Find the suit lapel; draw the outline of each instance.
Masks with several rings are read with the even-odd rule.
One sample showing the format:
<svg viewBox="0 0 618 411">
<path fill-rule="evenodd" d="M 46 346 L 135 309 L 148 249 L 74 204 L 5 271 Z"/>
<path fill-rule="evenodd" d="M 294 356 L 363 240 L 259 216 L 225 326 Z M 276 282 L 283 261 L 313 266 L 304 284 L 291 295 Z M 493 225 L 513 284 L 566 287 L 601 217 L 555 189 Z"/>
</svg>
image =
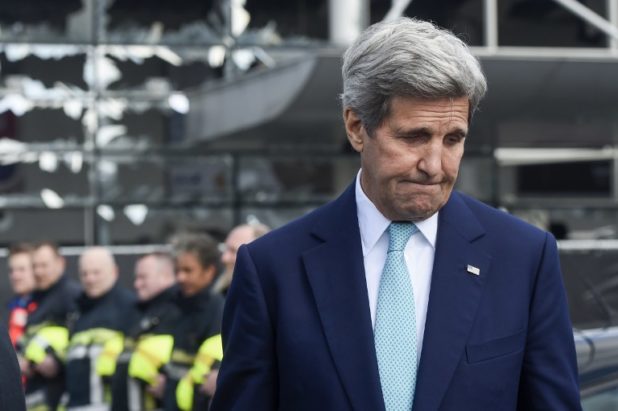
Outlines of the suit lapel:
<svg viewBox="0 0 618 411">
<path fill-rule="evenodd" d="M 353 183 L 341 197 L 324 210 L 325 214 L 321 220 L 323 224 L 315 228 L 314 234 L 323 241 L 320 245 L 307 251 L 303 255 L 304 264 L 328 345 L 338 373 L 353 409 L 384 410 L 377 365 L 364 269 L 361 243 L 357 217 L 354 189 Z"/>
<path fill-rule="evenodd" d="M 484 231 L 470 210 L 457 193 L 453 193 L 450 200 L 440 213 L 436 248 L 422 353 L 418 373 L 414 407 L 414 411 L 437 410 L 446 391 L 455 370 L 461 360 L 467 338 L 474 321 L 482 292 L 482 286 L 489 271 L 490 257 L 473 241 L 483 235 Z M 468 265 L 478 268 L 481 274 L 477 275 L 468 272 Z"/>
</svg>

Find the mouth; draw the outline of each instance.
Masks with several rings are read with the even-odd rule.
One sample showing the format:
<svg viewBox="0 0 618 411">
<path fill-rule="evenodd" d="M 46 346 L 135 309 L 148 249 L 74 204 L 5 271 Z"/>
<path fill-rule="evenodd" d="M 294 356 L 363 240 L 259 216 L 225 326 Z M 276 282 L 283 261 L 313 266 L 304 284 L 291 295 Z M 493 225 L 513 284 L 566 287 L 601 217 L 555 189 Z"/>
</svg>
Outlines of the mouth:
<svg viewBox="0 0 618 411">
<path fill-rule="evenodd" d="M 414 187 L 421 190 L 433 190 L 437 188 L 441 188 L 442 182 L 419 182 L 406 180 L 406 181 L 401 182 L 405 185 Z"/>
</svg>

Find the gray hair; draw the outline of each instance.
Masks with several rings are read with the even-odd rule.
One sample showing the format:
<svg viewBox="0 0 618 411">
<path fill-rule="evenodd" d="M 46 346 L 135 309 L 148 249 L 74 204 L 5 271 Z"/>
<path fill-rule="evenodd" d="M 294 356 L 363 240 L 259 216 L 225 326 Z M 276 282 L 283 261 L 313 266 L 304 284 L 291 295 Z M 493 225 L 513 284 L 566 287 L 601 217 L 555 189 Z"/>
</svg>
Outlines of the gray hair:
<svg viewBox="0 0 618 411">
<path fill-rule="evenodd" d="M 471 53 L 467 45 L 449 31 L 436 27 L 431 23 L 409 18 L 400 18 L 393 21 L 376 23 L 365 30 L 353 44 L 347 49 L 343 57 L 343 93 L 341 97 L 344 108 L 351 108 L 362 122 L 370 136 L 389 114 L 391 98 L 398 96 L 432 99 L 467 97 L 470 104 L 469 118 L 471 119 L 487 89 L 486 81 L 478 61 Z"/>
</svg>

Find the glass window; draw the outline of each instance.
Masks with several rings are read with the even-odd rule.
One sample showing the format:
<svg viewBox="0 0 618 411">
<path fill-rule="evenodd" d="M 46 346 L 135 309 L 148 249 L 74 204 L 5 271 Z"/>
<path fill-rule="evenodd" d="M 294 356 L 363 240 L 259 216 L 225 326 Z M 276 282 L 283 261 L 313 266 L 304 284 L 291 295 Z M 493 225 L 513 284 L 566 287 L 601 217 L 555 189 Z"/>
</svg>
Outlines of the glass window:
<svg viewBox="0 0 618 411">
<path fill-rule="evenodd" d="M 618 320 L 618 267 L 616 263 L 618 255 L 618 250 L 561 250 L 560 256 L 562 269 L 570 307 L 570 314 L 574 327 L 581 329 L 603 327 L 615 324 Z"/>
<path fill-rule="evenodd" d="M 217 240 L 222 241 L 226 233 L 234 224 L 232 209 L 207 206 L 164 207 L 150 205 L 146 203 L 136 203 L 121 207 L 100 207 L 97 211 L 97 222 L 100 231 L 99 235 L 104 243 L 111 244 L 166 244 L 174 234 L 184 231 L 199 231 L 206 232 L 214 236 Z"/>
<path fill-rule="evenodd" d="M 98 166 L 99 174 L 97 179 L 101 184 L 100 188 L 101 202 L 127 202 L 184 203 L 219 204 L 223 201 L 228 201 L 231 194 L 231 161 L 226 157 L 180 157 L 151 155 L 147 157 L 138 158 L 134 155 L 106 155 L 98 160 Z"/>
<path fill-rule="evenodd" d="M 255 40 L 259 43 L 267 44 L 274 41 L 278 38 L 284 41 L 293 42 L 303 39 L 307 41 L 312 40 L 328 40 L 328 0 L 247 0 L 245 8 L 250 18 L 247 30 L 241 38 L 241 41 Z"/>
<path fill-rule="evenodd" d="M 0 209 L 0 245 L 6 247 L 15 242 L 26 242 L 46 240 L 52 240 L 64 246 L 74 245 L 79 246 L 84 246 L 84 233 L 89 220 L 92 221 L 82 208 L 44 209 L 39 209 L 28 207 L 14 209 L 8 208 Z"/>
<path fill-rule="evenodd" d="M 448 28 L 469 44 L 475 46 L 479 46 L 483 44 L 483 0 L 450 0 L 444 1 L 422 0 L 412 0 L 404 12 L 404 15 L 434 22 L 437 26 Z M 389 10 L 393 2 L 386 0 L 373 0 L 370 2 L 371 12 L 371 23 L 382 20 Z"/>
<path fill-rule="evenodd" d="M 178 45 L 220 43 L 223 32 L 223 17 L 220 10 L 221 0 L 196 0 L 176 2 L 161 0 L 115 0 L 105 10 L 105 26 L 102 35 L 102 41 L 113 43 L 128 43 L 171 44 Z"/>
<path fill-rule="evenodd" d="M 51 2 L 43 0 L 21 0 L 19 1 L 5 1 L 0 3 L 0 41 L 5 42 L 11 41 L 28 42 L 86 42 L 92 40 L 92 7 L 85 6 L 95 4 L 95 1 L 68 0 L 55 0 Z"/>
<path fill-rule="evenodd" d="M 238 187 L 243 199 L 258 201 L 297 201 L 324 202 L 332 198 L 351 182 L 358 170 L 358 160 L 356 156 L 337 156 L 320 158 L 319 156 L 307 156 L 299 157 L 297 153 L 286 156 L 273 157 L 241 157 L 238 175 Z"/>
<path fill-rule="evenodd" d="M 506 46 L 576 47 L 607 47 L 606 35 L 571 12 L 557 2 L 548 0 L 500 0 L 498 4 L 499 10 L 499 44 Z M 606 0 L 579 0 L 582 4 L 602 16 L 606 16 Z"/>
</svg>

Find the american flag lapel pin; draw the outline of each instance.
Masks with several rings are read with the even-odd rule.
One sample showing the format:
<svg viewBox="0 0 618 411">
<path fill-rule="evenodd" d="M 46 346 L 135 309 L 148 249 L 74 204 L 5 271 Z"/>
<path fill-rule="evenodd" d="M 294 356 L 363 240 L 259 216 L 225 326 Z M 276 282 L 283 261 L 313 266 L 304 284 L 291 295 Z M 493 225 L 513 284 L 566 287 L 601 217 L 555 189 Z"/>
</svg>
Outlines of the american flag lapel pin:
<svg viewBox="0 0 618 411">
<path fill-rule="evenodd" d="M 478 275 L 476 276 L 480 275 L 480 269 L 477 267 L 471 265 L 467 265 L 467 272 L 471 274 Z"/>
</svg>

